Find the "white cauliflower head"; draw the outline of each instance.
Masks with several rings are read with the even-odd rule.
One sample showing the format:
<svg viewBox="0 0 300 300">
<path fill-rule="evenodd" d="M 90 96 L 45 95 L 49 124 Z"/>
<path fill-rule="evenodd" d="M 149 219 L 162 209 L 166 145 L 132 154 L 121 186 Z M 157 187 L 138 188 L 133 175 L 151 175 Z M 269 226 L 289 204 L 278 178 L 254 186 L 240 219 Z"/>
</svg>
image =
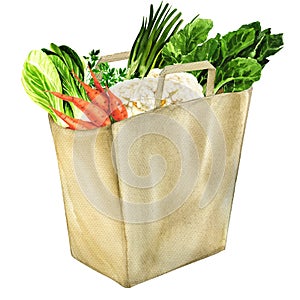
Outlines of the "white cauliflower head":
<svg viewBox="0 0 300 300">
<path fill-rule="evenodd" d="M 140 79 L 136 78 L 131 80 L 127 80 L 118 83 L 109 89 L 122 100 L 128 111 L 129 117 L 155 108 L 155 93 L 157 89 L 159 73 L 162 71 L 158 69 L 152 69 L 147 77 Z M 173 103 L 185 101 L 201 97 L 203 97 L 202 88 L 197 81 L 197 80 L 191 73 L 180 72 L 182 73 L 175 73 L 166 75 L 162 97 L 161 106 L 167 105 Z"/>
</svg>

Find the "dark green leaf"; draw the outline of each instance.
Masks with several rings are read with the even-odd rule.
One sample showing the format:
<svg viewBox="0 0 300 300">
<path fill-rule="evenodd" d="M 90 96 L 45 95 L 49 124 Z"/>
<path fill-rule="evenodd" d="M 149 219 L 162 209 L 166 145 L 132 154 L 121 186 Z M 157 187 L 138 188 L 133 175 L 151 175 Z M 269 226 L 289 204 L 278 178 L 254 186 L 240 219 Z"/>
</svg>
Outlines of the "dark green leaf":
<svg viewBox="0 0 300 300">
<path fill-rule="evenodd" d="M 63 53 L 64 52 L 67 53 L 67 54 L 70 58 L 72 61 L 72 65 L 77 65 L 79 71 L 78 73 L 79 79 L 80 77 L 82 81 L 83 79 L 84 81 L 85 67 L 83 63 L 83 62 L 75 51 L 69 47 L 65 45 L 63 45 L 59 47 Z"/>
<path fill-rule="evenodd" d="M 67 66 L 66 66 L 61 58 L 55 55 L 51 55 L 47 56 L 49 57 L 55 66 L 58 72 L 62 86 L 62 93 L 68 95 L 80 98 L 83 96 L 78 88 L 77 84 L 70 72 Z M 75 116 L 76 118 L 80 118 L 82 114 L 82 113 L 74 104 L 70 104 L 70 107 L 73 111 L 72 115 L 69 115 L 69 109 L 66 113 L 66 114 L 70 116 Z"/>
<path fill-rule="evenodd" d="M 254 82 L 260 79 L 262 67 L 260 65 L 255 59 L 249 58 L 235 58 L 227 63 L 221 68 L 217 68 L 216 78 L 215 83 L 215 92 L 221 89 L 225 92 L 236 92 L 241 91 L 247 89 L 252 86 Z"/>
<path fill-rule="evenodd" d="M 241 51 L 242 51 L 251 45 L 253 45 L 255 41 L 255 30 L 252 28 L 241 28 L 236 31 L 230 32 L 225 35 L 221 38 L 221 45 L 222 63 L 229 60 L 234 57 L 237 57 Z"/>
<path fill-rule="evenodd" d="M 256 57 L 257 61 L 263 65 L 264 66 L 267 62 L 266 58 L 277 53 L 278 51 L 282 49 L 283 45 L 283 34 L 266 34 L 262 40 L 260 44 L 257 49 Z"/>
</svg>

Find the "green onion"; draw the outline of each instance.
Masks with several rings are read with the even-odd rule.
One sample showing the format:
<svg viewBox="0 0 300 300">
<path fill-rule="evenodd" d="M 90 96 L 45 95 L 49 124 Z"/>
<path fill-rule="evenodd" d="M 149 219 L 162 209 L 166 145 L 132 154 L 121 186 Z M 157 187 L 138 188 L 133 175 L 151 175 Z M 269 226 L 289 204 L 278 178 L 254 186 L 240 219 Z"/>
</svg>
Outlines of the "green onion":
<svg viewBox="0 0 300 300">
<path fill-rule="evenodd" d="M 181 13 L 176 13 L 177 9 L 171 10 L 171 6 L 167 3 L 163 6 L 162 2 L 155 13 L 152 3 L 150 7 L 150 13 L 148 19 L 143 17 L 142 25 L 130 52 L 130 56 L 128 60 L 127 71 L 127 77 L 128 79 L 136 77 L 141 78 L 147 75 L 151 69 L 157 67 L 159 58 L 163 47 L 176 32 L 183 21 L 181 18 Z"/>
</svg>

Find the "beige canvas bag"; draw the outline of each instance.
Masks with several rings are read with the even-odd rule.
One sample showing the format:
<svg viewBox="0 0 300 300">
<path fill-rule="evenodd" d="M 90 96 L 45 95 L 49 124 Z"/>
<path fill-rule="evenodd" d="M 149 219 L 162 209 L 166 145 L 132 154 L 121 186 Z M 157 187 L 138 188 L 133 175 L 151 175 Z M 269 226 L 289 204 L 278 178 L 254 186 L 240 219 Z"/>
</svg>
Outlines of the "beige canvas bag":
<svg viewBox="0 0 300 300">
<path fill-rule="evenodd" d="M 215 68 L 207 61 L 166 67 L 161 73 L 156 94 L 157 103 L 160 103 L 165 75 L 174 72 L 208 69 L 207 97 L 192 100 L 163 107 L 141 114 L 106 127 L 87 131 L 74 131 L 60 127 L 49 118 L 56 150 L 64 200 L 71 252 L 73 257 L 90 267 L 118 282 L 125 287 L 129 287 L 216 253 L 225 248 L 229 221 L 243 138 L 251 94 L 251 89 L 242 92 L 213 95 Z M 128 54 L 116 56 L 122 60 Z"/>
</svg>

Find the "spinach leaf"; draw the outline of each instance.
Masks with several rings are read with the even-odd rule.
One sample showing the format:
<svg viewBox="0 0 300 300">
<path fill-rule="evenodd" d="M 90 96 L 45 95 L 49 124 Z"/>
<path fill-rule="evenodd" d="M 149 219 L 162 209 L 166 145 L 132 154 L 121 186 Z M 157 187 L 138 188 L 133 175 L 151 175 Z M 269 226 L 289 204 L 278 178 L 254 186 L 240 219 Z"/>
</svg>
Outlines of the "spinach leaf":
<svg viewBox="0 0 300 300">
<path fill-rule="evenodd" d="M 215 92 L 218 92 L 220 90 L 224 92 L 236 92 L 244 90 L 250 88 L 254 82 L 260 79 L 262 67 L 255 59 L 251 58 L 238 58 L 233 59 L 228 62 L 221 68 L 217 68 L 215 84 Z"/>
<path fill-rule="evenodd" d="M 255 41 L 255 30 L 252 28 L 241 28 L 236 31 L 230 32 L 225 35 L 221 38 L 221 42 L 220 47 L 221 47 L 222 61 L 219 63 L 221 64 L 233 58 L 238 56 L 240 52 L 252 45 Z"/>
<path fill-rule="evenodd" d="M 282 49 L 283 43 L 283 34 L 271 34 L 271 29 L 269 28 L 262 30 L 259 21 L 241 26 L 239 30 L 242 29 L 250 29 L 252 28 L 255 32 L 255 39 L 254 43 L 240 52 L 238 56 L 247 58 L 248 57 L 254 58 L 260 63 L 263 68 L 268 61 L 267 57 L 273 55 Z"/>
<path fill-rule="evenodd" d="M 163 47 L 162 52 L 162 58 L 163 62 L 160 66 L 176 63 L 182 63 L 184 56 L 188 55 L 200 44 L 204 42 L 207 38 L 209 32 L 213 26 L 213 22 L 209 19 L 205 19 L 195 18 L 192 22 L 188 23 L 185 27 L 176 33 L 171 37 L 169 42 Z"/>
<path fill-rule="evenodd" d="M 220 56 L 220 36 L 219 34 L 214 38 L 212 38 L 208 40 L 201 45 L 195 48 L 194 51 L 182 57 L 182 63 L 186 63 L 196 61 L 204 61 L 206 60 L 210 62 L 214 65 L 218 60 Z M 195 71 L 191 73 L 197 78 L 199 83 L 203 86 L 205 86 L 207 79 L 207 72 L 205 71 Z"/>
<path fill-rule="evenodd" d="M 283 45 L 283 34 L 265 34 L 262 39 L 260 44 L 258 45 L 256 55 L 255 57 L 260 64 L 264 67 L 267 62 L 268 62 L 267 57 L 268 57 L 275 54 L 280 50 L 282 49 Z"/>
<path fill-rule="evenodd" d="M 256 37 L 257 36 L 260 34 L 261 30 L 261 26 L 259 21 L 256 21 L 248 24 L 246 24 L 242 25 L 239 29 L 247 29 L 251 28 L 254 29 Z"/>
</svg>

